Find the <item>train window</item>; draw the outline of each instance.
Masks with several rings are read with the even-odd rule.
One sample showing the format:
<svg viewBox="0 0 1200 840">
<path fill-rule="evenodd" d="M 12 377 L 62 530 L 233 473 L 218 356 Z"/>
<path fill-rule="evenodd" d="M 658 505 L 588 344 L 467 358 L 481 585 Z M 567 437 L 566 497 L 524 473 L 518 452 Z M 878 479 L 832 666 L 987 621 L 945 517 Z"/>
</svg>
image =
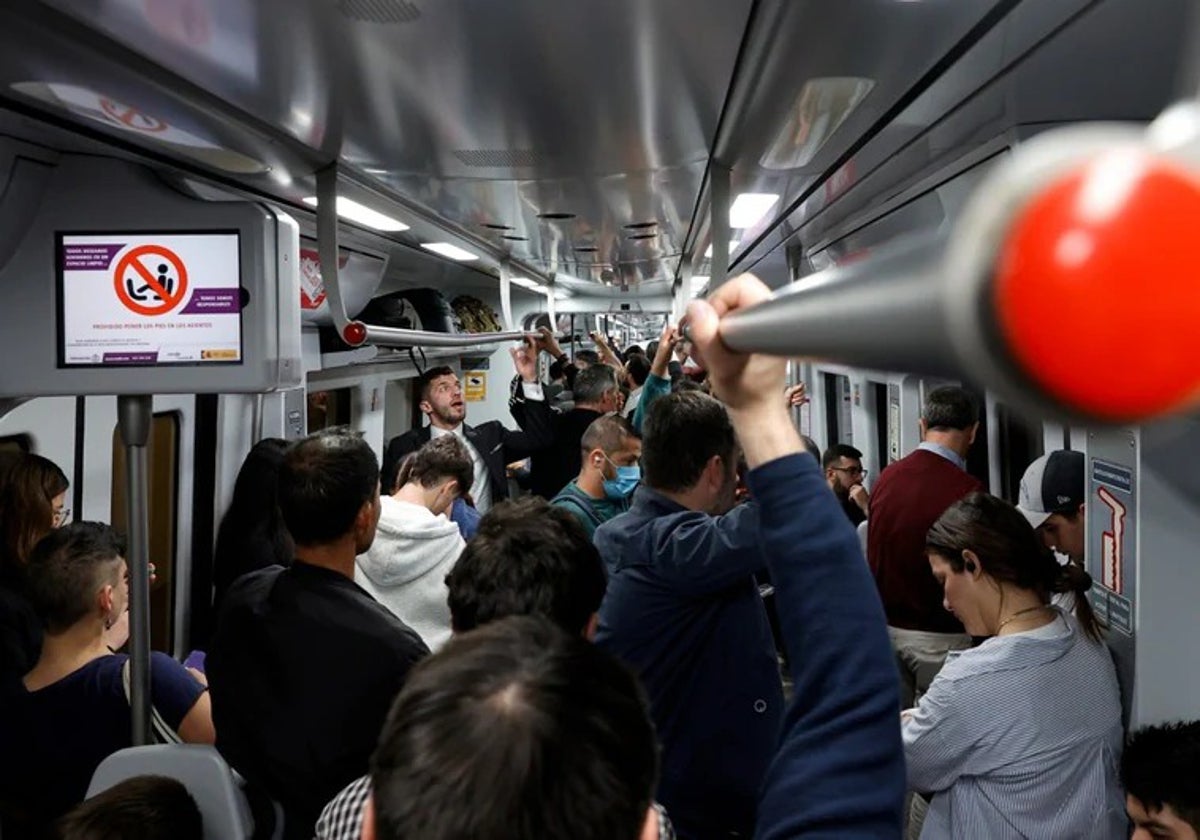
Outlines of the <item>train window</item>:
<svg viewBox="0 0 1200 840">
<path fill-rule="evenodd" d="M 32 437 L 27 434 L 17 434 L 8 436 L 0 437 L 0 459 L 6 455 L 32 452 Z"/>
<path fill-rule="evenodd" d="M 307 394 L 307 433 L 312 434 L 336 426 L 351 424 L 351 388 L 343 388 L 325 391 L 312 391 Z"/>
<path fill-rule="evenodd" d="M 889 447 L 890 433 L 889 387 L 886 383 L 874 382 L 869 382 L 872 392 L 873 399 L 876 439 L 876 449 L 878 460 L 878 469 L 881 470 L 893 461 Z"/>
<path fill-rule="evenodd" d="M 1043 454 L 1045 449 L 1043 431 L 1040 424 L 1029 422 L 1002 403 L 996 403 L 999 447 L 1001 486 L 997 495 L 1012 502 L 1016 502 L 1019 491 L 1020 481 L 1028 465 Z"/>
<path fill-rule="evenodd" d="M 150 599 L 151 649 L 170 653 L 173 648 L 175 601 L 177 499 L 179 483 L 179 416 L 176 411 L 154 414 L 147 450 L 149 478 L 149 558 L 155 567 L 156 581 L 151 585 Z M 121 442 L 118 428 L 114 427 L 113 436 L 111 515 L 113 523 L 126 523 L 127 513 L 125 448 Z"/>
<path fill-rule="evenodd" d="M 844 375 L 825 373 L 822 376 L 824 393 L 827 440 L 829 445 L 836 443 L 853 444 L 852 421 L 852 395 L 849 377 Z"/>
</svg>

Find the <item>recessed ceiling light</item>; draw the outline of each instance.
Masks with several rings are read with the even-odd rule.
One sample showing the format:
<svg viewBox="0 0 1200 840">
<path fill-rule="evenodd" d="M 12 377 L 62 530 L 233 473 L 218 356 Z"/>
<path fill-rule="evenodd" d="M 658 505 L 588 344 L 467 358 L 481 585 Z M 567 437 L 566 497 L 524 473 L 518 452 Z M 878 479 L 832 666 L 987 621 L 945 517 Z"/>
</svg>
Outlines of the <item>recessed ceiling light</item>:
<svg viewBox="0 0 1200 840">
<path fill-rule="evenodd" d="M 627 224 L 623 227 L 630 230 L 641 230 L 651 228 L 657 226 L 657 221 L 648 221 L 646 222 L 640 222 Z"/>
<path fill-rule="evenodd" d="M 633 234 L 628 237 L 631 240 L 643 240 L 656 239 L 659 235 L 656 233 L 642 233 L 638 234 Z"/>
<path fill-rule="evenodd" d="M 574 250 L 581 253 L 594 253 L 599 250 L 597 246 L 592 246 L 577 246 Z"/>
<path fill-rule="evenodd" d="M 343 196 L 337 196 L 336 209 L 338 215 L 348 220 L 376 230 L 387 232 L 397 232 L 410 229 L 408 225 L 359 203 Z M 302 202 L 314 207 L 318 206 L 318 197 L 305 197 Z"/>
<path fill-rule="evenodd" d="M 546 213 L 537 214 L 539 218 L 547 220 L 566 220 L 575 218 L 576 214 L 564 212 L 546 212 Z"/>
<path fill-rule="evenodd" d="M 549 291 L 547 287 L 527 277 L 520 276 L 516 277 L 510 277 L 510 283 L 530 290 L 545 293 Z"/>
<path fill-rule="evenodd" d="M 503 235 L 501 238 L 505 240 L 514 241 L 522 241 L 520 242 L 528 241 L 527 237 L 515 235 Z"/>
<path fill-rule="evenodd" d="M 739 243 L 736 239 L 729 242 L 729 254 L 733 254 Z M 713 247 L 711 243 L 704 254 L 704 258 L 711 259 L 713 255 Z"/>
<path fill-rule="evenodd" d="M 445 257 L 458 261 L 472 261 L 478 259 L 477 255 L 449 243 L 439 242 L 432 243 L 421 243 L 421 247 Z"/>
<path fill-rule="evenodd" d="M 514 230 L 513 226 L 495 223 L 483 223 L 481 227 L 496 231 L 503 231 Z"/>
<path fill-rule="evenodd" d="M 735 200 L 730 208 L 730 227 L 737 229 L 753 228 L 779 200 L 779 194 L 757 193 L 741 193 Z"/>
</svg>

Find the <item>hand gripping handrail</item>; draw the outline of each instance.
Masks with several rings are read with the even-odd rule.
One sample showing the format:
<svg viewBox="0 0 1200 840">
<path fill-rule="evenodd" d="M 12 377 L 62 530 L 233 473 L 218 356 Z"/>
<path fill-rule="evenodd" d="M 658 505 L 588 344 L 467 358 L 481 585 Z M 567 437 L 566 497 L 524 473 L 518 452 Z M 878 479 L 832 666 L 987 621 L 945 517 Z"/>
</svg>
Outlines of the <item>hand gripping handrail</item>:
<svg viewBox="0 0 1200 840">
<path fill-rule="evenodd" d="M 1020 146 L 980 183 L 952 232 L 898 242 L 869 259 L 815 274 L 777 292 L 770 300 L 722 320 L 721 339 L 732 350 L 821 359 L 859 367 L 930 374 L 970 380 L 996 391 L 1004 400 L 1029 414 L 1096 423 L 1133 423 L 1194 408 L 1200 401 L 1200 358 L 1193 352 L 1192 334 L 1200 320 L 1200 287 L 1195 278 L 1193 244 L 1200 235 L 1200 113 L 1193 104 L 1171 109 L 1144 131 L 1126 126 L 1092 124 L 1049 131 Z"/>
</svg>

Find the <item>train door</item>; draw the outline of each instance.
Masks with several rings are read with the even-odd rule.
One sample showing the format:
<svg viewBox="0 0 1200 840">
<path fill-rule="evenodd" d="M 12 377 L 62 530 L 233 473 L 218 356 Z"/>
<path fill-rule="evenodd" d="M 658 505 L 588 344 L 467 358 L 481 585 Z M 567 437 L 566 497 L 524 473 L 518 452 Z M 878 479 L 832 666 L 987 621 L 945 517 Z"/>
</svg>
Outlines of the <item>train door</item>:
<svg viewBox="0 0 1200 840">
<path fill-rule="evenodd" d="M 175 597 L 179 575 L 187 572 L 178 567 L 176 559 L 179 482 L 180 423 L 179 413 L 171 411 L 154 414 L 147 449 L 149 472 L 149 557 L 154 564 L 156 578 L 150 590 L 151 648 L 169 653 L 173 651 L 176 606 Z M 112 435 L 111 488 L 111 521 L 118 524 L 127 521 L 126 472 L 125 449 L 115 426 Z"/>
</svg>

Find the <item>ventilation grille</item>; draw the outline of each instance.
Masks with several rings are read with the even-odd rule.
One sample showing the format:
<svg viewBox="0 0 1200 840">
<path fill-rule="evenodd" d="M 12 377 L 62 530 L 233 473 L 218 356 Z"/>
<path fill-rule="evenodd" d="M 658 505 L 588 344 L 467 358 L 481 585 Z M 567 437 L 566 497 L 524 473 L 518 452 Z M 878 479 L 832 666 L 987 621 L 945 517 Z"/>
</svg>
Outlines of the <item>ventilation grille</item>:
<svg viewBox="0 0 1200 840">
<path fill-rule="evenodd" d="M 416 3 L 405 0 L 337 0 L 337 7 L 344 16 L 357 21 L 381 24 L 392 24 L 413 23 L 421 17 L 421 9 Z"/>
<path fill-rule="evenodd" d="M 466 166 L 482 168 L 524 168 L 537 166 L 538 156 L 533 150 L 525 149 L 501 150 L 461 150 L 453 150 L 454 155 Z"/>
</svg>

